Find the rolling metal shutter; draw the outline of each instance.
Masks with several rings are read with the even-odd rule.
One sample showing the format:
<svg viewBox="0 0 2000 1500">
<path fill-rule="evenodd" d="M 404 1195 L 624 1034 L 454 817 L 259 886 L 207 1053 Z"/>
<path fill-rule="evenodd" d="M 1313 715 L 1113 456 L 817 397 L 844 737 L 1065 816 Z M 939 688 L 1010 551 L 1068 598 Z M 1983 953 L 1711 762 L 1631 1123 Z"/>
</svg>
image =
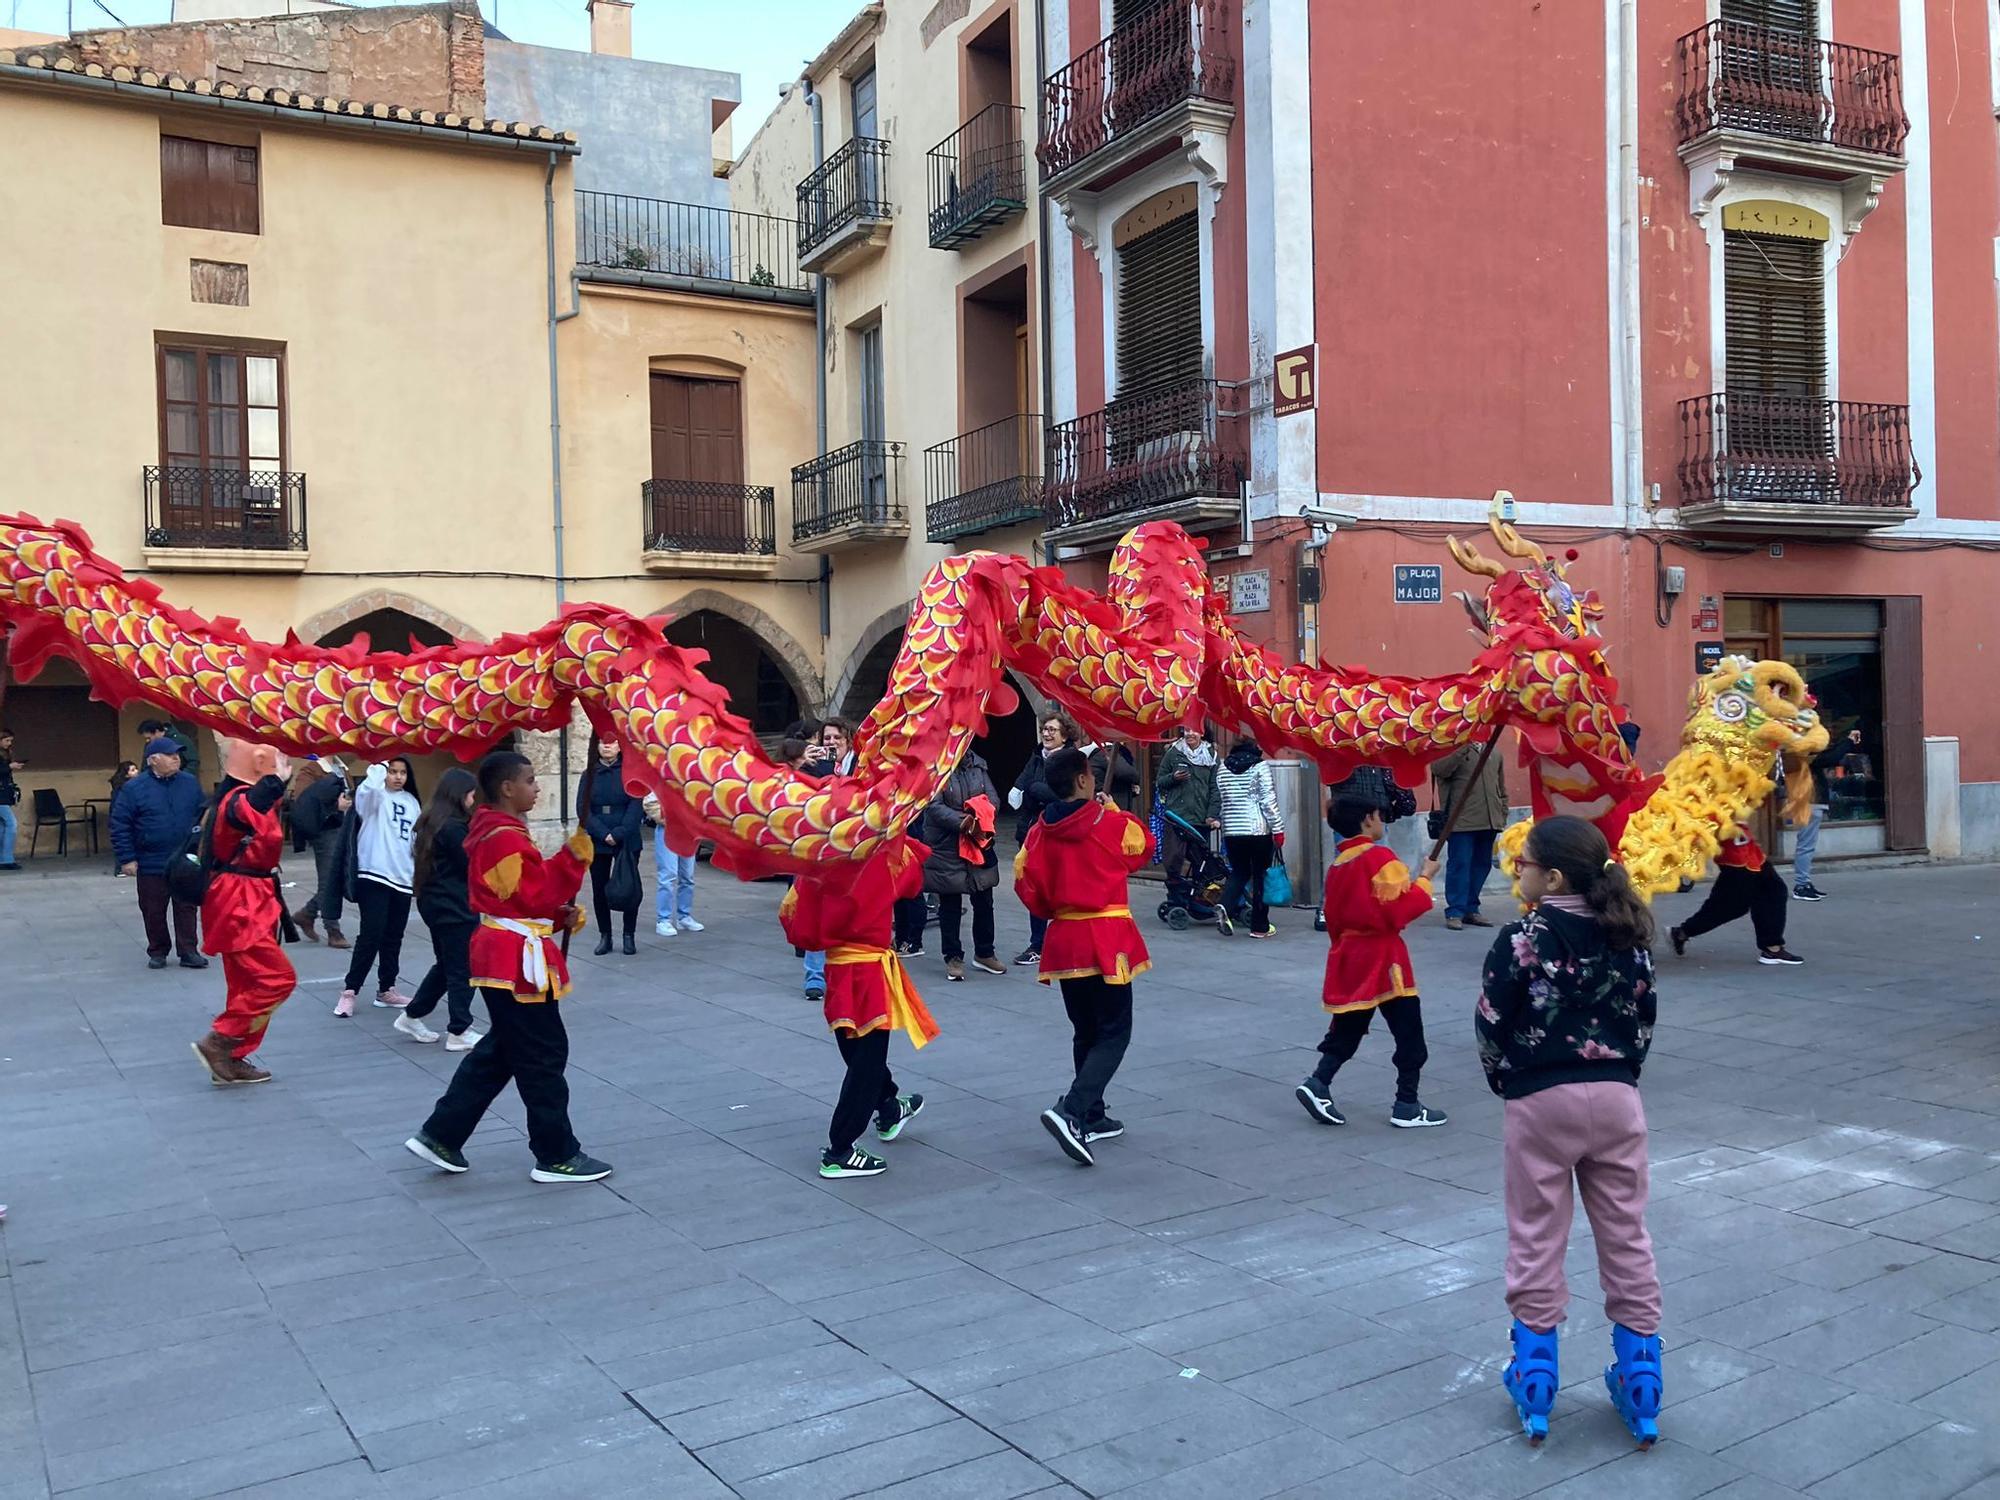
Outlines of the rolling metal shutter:
<svg viewBox="0 0 2000 1500">
<path fill-rule="evenodd" d="M 1812 37 L 1817 35 L 1818 13 L 1817 0 L 1721 0 L 1719 19 L 1726 23 L 1756 25 L 1801 36 Z"/>
<path fill-rule="evenodd" d="M 1725 289 L 1727 381 L 1730 394 L 1760 394 L 1824 400 L 1826 369 L 1824 247 L 1821 242 L 1731 231 L 1725 235 Z"/>
<path fill-rule="evenodd" d="M 1117 394 L 1122 397 L 1164 384 L 1200 379 L 1203 373 L 1198 215 L 1189 212 L 1131 240 L 1118 251 Z"/>
</svg>

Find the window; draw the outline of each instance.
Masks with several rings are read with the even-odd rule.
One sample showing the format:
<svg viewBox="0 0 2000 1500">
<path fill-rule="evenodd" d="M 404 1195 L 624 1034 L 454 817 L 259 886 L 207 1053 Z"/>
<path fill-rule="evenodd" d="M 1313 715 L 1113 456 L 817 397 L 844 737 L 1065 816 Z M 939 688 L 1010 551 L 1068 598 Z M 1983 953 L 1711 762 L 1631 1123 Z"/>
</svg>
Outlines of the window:
<svg viewBox="0 0 2000 1500">
<path fill-rule="evenodd" d="M 1177 196 L 1174 207 L 1184 198 L 1186 211 L 1118 246 L 1117 348 L 1117 394 L 1122 397 L 1161 385 L 1199 379 L 1203 372 L 1199 223 L 1191 191 Z"/>
<path fill-rule="evenodd" d="M 1818 400 L 1824 398 L 1826 370 L 1824 242 L 1728 230 L 1725 236 L 1725 342 L 1728 385 L 1732 393 L 1780 395 Z"/>
<path fill-rule="evenodd" d="M 282 354 L 278 349 L 160 343 L 157 350 L 162 473 L 160 526 L 168 531 L 236 531 L 258 517 L 275 518 L 284 507 L 284 390 Z"/>
<path fill-rule="evenodd" d="M 162 222 L 166 225 L 252 234 L 260 233 L 259 147 L 163 135 L 161 139 Z"/>
</svg>

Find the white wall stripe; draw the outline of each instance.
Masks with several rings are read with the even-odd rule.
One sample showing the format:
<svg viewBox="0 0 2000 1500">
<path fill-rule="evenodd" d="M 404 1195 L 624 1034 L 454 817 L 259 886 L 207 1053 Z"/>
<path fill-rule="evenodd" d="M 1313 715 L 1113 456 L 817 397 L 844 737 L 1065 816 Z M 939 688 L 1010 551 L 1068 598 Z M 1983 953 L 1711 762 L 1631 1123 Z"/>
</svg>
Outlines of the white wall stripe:
<svg viewBox="0 0 2000 1500">
<path fill-rule="evenodd" d="M 1919 521 L 1937 517 L 1940 486 L 1936 437 L 1936 377 L 1930 90 L 1925 0 L 1901 0 L 1901 65 L 1905 109 L 1910 120 L 1905 178 L 1907 271 L 1908 367 L 1911 433 L 1914 454 L 1924 476 L 1914 498 Z"/>
</svg>

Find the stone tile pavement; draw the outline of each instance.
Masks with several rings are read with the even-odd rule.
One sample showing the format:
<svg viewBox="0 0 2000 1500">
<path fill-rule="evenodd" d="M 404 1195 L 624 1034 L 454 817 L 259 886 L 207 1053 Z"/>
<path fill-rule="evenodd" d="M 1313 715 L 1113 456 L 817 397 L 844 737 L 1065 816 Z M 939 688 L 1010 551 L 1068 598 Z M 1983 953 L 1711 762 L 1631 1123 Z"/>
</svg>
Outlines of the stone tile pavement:
<svg viewBox="0 0 2000 1500">
<path fill-rule="evenodd" d="M 1792 909 L 1803 970 L 1757 968 L 1747 931 L 1712 936 L 1683 962 L 1663 954 L 1663 1021 L 1646 1082 L 1655 1164 L 1654 1230 L 1668 1287 L 1666 1440 L 1634 1454 L 1597 1381 L 1608 1343 L 1587 1235 L 1576 1236 L 1563 1395 L 1546 1449 L 1526 1449 L 1497 1380 L 1505 1349 L 1496 1105 L 1480 1082 L 1467 1017 L 1483 939 L 1427 921 L 1414 936 L 1434 1052 L 1426 1098 L 1454 1113 L 1443 1131 L 1390 1131 L 1387 1037 L 1372 1040 L 1340 1081 L 1348 1128 L 1313 1125 L 1288 1092 L 1311 1060 L 1321 944 L 1299 912 L 1268 945 L 1147 926 L 1160 967 L 1141 981 L 1137 1037 L 1111 1101 L 1131 1129 L 1089 1172 L 1068 1165 L 1033 1120 L 1064 1082 L 1061 1006 L 1020 973 L 947 985 L 934 954 L 916 968 L 946 1034 L 920 1057 L 897 1044 L 899 1076 L 931 1101 L 876 1181 L 828 1184 L 813 1175 L 838 1063 L 772 921 L 779 888 L 705 880 L 705 934 L 645 942 L 639 958 L 583 959 L 572 1025 L 574 1114 L 586 1145 L 619 1165 L 603 1187 L 534 1187 L 512 1097 L 472 1142 L 470 1175 L 433 1175 L 400 1149 L 456 1059 L 395 1037 L 382 1010 L 334 1021 L 335 955 L 296 949 L 305 983 L 272 1027 L 269 1087 L 214 1092 L 187 1050 L 217 1003 L 220 975 L 145 972 L 131 886 L 80 868 L 0 883 L 0 1271 L 0 1495 L 361 1497 L 1092 1496 L 1598 1497 L 2000 1498 L 2000 868 L 1827 871 L 1828 903 Z M 1003 894 L 1002 951 L 1018 948 L 1025 921 Z"/>
</svg>

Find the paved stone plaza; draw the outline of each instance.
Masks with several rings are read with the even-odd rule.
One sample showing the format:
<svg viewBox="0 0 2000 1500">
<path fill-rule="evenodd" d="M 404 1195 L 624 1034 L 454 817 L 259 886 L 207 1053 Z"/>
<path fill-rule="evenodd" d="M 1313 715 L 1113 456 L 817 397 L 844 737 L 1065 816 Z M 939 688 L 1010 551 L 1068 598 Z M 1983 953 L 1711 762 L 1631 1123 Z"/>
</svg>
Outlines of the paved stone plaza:
<svg viewBox="0 0 2000 1500">
<path fill-rule="evenodd" d="M 1067 1080 L 1060 1003 L 1020 972 L 947 985 L 935 952 L 914 967 L 945 1032 L 920 1058 L 899 1042 L 892 1061 L 930 1103 L 876 1180 L 825 1184 L 814 1174 L 839 1063 L 772 920 L 780 889 L 704 875 L 704 935 L 644 940 L 639 958 L 583 959 L 570 1019 L 578 1133 L 619 1169 L 604 1186 L 533 1187 L 513 1096 L 470 1144 L 471 1174 L 435 1175 L 401 1150 L 457 1058 L 398 1039 L 382 1009 L 333 1020 L 338 954 L 295 948 L 305 984 L 273 1024 L 268 1087 L 216 1092 L 189 1051 L 221 996 L 220 974 L 147 973 L 131 884 L 74 868 L 0 884 L 0 1192 L 6 1297 L 0 1328 L 0 1495 L 359 1497 L 997 1497 L 1054 1495 L 1428 1497 L 2000 1498 L 2000 868 L 1822 869 L 1830 901 L 1791 909 L 1803 970 L 1757 968 L 1747 929 L 1714 935 L 1682 962 L 1663 952 L 1661 1026 L 1645 1081 L 1655 1164 L 1653 1228 L 1667 1285 L 1668 1402 L 1658 1449 L 1634 1454 L 1597 1378 L 1609 1346 L 1587 1237 L 1575 1239 L 1563 1394 L 1546 1449 L 1528 1450 L 1497 1380 L 1505 1349 L 1497 1103 L 1482 1085 L 1468 1017 L 1484 936 L 1427 919 L 1412 933 L 1434 1051 L 1425 1098 L 1454 1116 L 1446 1130 L 1391 1131 L 1386 1036 L 1374 1037 L 1339 1081 L 1347 1128 L 1315 1126 L 1289 1093 L 1312 1059 L 1323 940 L 1296 911 L 1271 944 L 1145 925 L 1159 967 L 1140 982 L 1137 1036 L 1110 1100 L 1130 1129 L 1089 1172 L 1068 1164 L 1034 1120 Z M 1026 921 L 1003 892 L 1001 951 L 1018 950 Z M 409 987 L 429 955 L 412 924 Z"/>
</svg>

